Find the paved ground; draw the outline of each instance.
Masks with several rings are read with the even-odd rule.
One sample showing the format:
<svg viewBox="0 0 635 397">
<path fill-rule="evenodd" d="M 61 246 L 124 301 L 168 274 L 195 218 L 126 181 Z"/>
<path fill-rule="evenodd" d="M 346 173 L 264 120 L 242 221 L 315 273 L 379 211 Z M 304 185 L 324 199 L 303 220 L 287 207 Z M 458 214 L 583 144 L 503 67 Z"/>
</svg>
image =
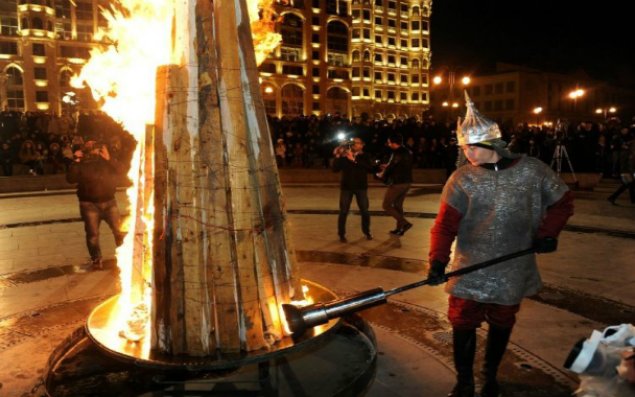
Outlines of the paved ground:
<svg viewBox="0 0 635 397">
<path fill-rule="evenodd" d="M 562 363 L 576 341 L 607 325 L 633 321 L 635 314 L 635 273 L 631 270 L 635 251 L 635 206 L 623 200 L 613 207 L 605 199 L 617 185 L 606 181 L 593 192 L 577 192 L 576 213 L 561 237 L 558 253 L 539 256 L 539 265 L 546 287 L 541 294 L 524 302 L 503 367 L 505 396 L 568 396 L 576 385 L 576 378 L 562 368 Z M 82 271 L 81 265 L 87 258 L 82 225 L 79 219 L 76 198 L 72 193 L 56 193 L 0 196 L 0 396 L 42 395 L 41 376 L 51 353 L 60 342 L 84 322 L 88 312 L 100 301 L 117 291 L 110 262 L 104 271 Z M 349 219 L 348 244 L 339 243 L 336 232 L 337 187 L 324 185 L 283 187 L 290 216 L 291 234 L 298 253 L 301 275 L 344 295 L 380 286 L 386 289 L 419 280 L 424 276 L 429 230 L 438 205 L 439 186 L 419 186 L 412 190 L 405 206 L 415 226 L 402 238 L 391 237 L 386 233 L 395 225 L 380 212 L 383 188 L 370 188 L 374 241 L 363 240 L 358 215 Z M 449 326 L 445 320 L 446 296 L 441 287 L 425 287 L 392 297 L 389 304 L 367 311 L 363 315 L 374 327 L 379 351 L 376 376 L 367 396 L 443 396 L 452 386 Z M 113 257 L 115 243 L 104 225 L 102 245 L 107 256 Z"/>
</svg>

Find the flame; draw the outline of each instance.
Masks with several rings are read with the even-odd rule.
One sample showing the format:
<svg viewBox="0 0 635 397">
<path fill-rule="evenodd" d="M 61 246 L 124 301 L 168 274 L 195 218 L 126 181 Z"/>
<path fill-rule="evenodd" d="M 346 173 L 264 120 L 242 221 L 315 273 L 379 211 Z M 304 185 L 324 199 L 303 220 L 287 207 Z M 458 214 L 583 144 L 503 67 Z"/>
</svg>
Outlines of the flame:
<svg viewBox="0 0 635 397">
<path fill-rule="evenodd" d="M 303 300 L 294 300 L 289 302 L 289 304 L 300 307 L 308 306 L 314 303 L 314 299 L 310 296 L 309 291 L 309 287 L 306 285 L 302 285 L 302 290 L 304 298 Z M 281 305 L 278 310 L 283 313 L 279 318 L 282 324 L 283 329 L 286 335 L 291 335 L 293 331 L 291 331 L 284 315 L 284 311 L 283 312 Z"/>
<path fill-rule="evenodd" d="M 260 65 L 273 50 L 278 46 L 282 39 L 281 35 L 275 32 L 275 23 L 279 21 L 275 16 L 275 12 L 273 8 L 274 0 L 262 0 L 259 2 L 251 0 L 247 2 L 249 16 L 251 23 L 251 27 L 255 50 L 256 60 L 257 65 Z"/>
<path fill-rule="evenodd" d="M 152 188 L 151 179 L 143 175 L 152 156 L 146 156 L 144 144 L 146 140 L 147 126 L 154 123 L 155 105 L 155 77 L 157 68 L 163 65 L 180 63 L 180 52 L 172 38 L 171 30 L 177 7 L 176 0 L 119 0 L 116 9 L 101 8 L 100 11 L 107 21 L 107 27 L 96 32 L 96 39 L 107 43 L 90 51 L 90 59 L 82 69 L 79 76 L 74 76 L 71 83 L 75 87 L 80 88 L 87 84 L 90 88 L 95 99 L 102 104 L 101 108 L 133 135 L 138 144 L 131 161 L 128 177 L 133 185 L 127 189 L 129 217 L 123 221 L 123 229 L 128 232 L 123 244 L 116 251 L 117 262 L 120 269 L 121 296 L 119 300 L 118 323 L 123 335 L 131 335 L 130 340 L 138 339 L 138 330 L 144 328 L 141 322 L 147 321 L 147 313 L 151 312 L 153 206 L 152 195 L 142 193 Z M 281 40 L 280 35 L 275 33 L 272 0 L 264 0 L 261 6 L 254 0 L 249 0 L 248 5 L 258 63 L 262 62 Z M 262 21 L 257 15 L 262 11 Z"/>
</svg>

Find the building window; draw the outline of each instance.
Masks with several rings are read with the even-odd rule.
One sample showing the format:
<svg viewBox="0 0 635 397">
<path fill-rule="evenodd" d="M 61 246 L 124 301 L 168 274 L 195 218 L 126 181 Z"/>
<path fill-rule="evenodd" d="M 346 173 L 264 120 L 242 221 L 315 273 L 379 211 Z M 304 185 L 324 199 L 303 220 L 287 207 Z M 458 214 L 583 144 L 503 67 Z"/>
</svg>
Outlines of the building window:
<svg viewBox="0 0 635 397">
<path fill-rule="evenodd" d="M 511 93 L 515 92 L 515 82 L 513 81 L 511 81 L 506 83 L 506 92 Z"/>
<path fill-rule="evenodd" d="M 370 97 L 370 92 L 368 88 L 363 88 L 362 93 L 363 96 L 366 97 Z"/>
<path fill-rule="evenodd" d="M 87 42 L 92 41 L 93 33 L 93 28 L 92 24 L 90 25 L 83 25 L 77 24 L 76 28 L 77 32 L 77 40 L 81 41 L 85 41 Z"/>
<path fill-rule="evenodd" d="M 381 82 L 383 78 L 382 73 L 383 72 L 375 72 L 374 74 L 374 78 L 375 82 Z"/>
<path fill-rule="evenodd" d="M 316 50 L 317 51 L 312 51 L 312 59 L 315 60 L 320 60 L 320 52 Z"/>
<path fill-rule="evenodd" d="M 374 94 L 375 99 L 382 99 L 382 91 L 380 90 L 376 90 L 375 89 Z"/>
<path fill-rule="evenodd" d="M 315 111 L 319 111 L 321 109 L 319 101 L 314 101 L 312 104 L 312 110 Z"/>
<path fill-rule="evenodd" d="M 320 43 L 320 35 L 316 33 L 312 34 L 312 43 Z"/>
<path fill-rule="evenodd" d="M 370 68 L 364 68 L 363 71 L 363 77 L 366 78 L 370 78 Z"/>
<path fill-rule="evenodd" d="M 374 59 L 375 63 L 383 63 L 383 57 L 381 53 L 376 53 Z"/>
<path fill-rule="evenodd" d="M 302 76 L 303 74 L 303 67 L 301 66 L 287 65 L 283 65 L 282 72 L 286 75 L 291 75 Z"/>
<path fill-rule="evenodd" d="M 387 80 L 390 82 L 395 82 L 395 74 L 393 73 L 388 73 L 387 76 Z"/>
<path fill-rule="evenodd" d="M 395 55 L 388 55 L 388 64 L 390 65 L 394 65 L 396 60 L 396 59 Z"/>
<path fill-rule="evenodd" d="M 495 86 L 495 92 L 496 94 L 500 94 L 503 93 L 503 83 L 496 83 Z"/>
<path fill-rule="evenodd" d="M 60 53 L 61 57 L 71 58 L 75 58 L 88 59 L 89 57 L 89 48 L 82 47 L 60 46 Z"/>
<path fill-rule="evenodd" d="M 76 5 L 75 12 L 77 21 L 78 20 L 92 20 L 93 18 L 93 7 L 92 2 L 84 2 L 76 1 Z"/>
<path fill-rule="evenodd" d="M 312 68 L 312 75 L 316 77 L 320 75 L 320 69 L 318 68 Z"/>
<path fill-rule="evenodd" d="M 471 92 L 472 90 L 472 95 L 476 97 L 480 96 L 481 92 L 481 87 L 479 86 L 473 86 Z"/>
<path fill-rule="evenodd" d="M 315 83 L 312 87 L 312 94 L 317 95 L 321 94 L 320 93 L 320 86 L 316 84 Z"/>
<path fill-rule="evenodd" d="M 360 68 L 354 67 L 356 68 L 352 68 L 352 77 L 355 78 L 360 77 L 361 73 Z"/>
<path fill-rule="evenodd" d="M 375 43 L 381 45 L 383 45 L 383 38 L 380 34 L 376 34 L 375 37 Z"/>
<path fill-rule="evenodd" d="M 375 25 L 382 25 L 382 17 L 375 17 Z"/>
<path fill-rule="evenodd" d="M 18 54 L 18 50 L 17 43 L 15 42 L 0 42 L 0 54 L 16 55 Z"/>
<path fill-rule="evenodd" d="M 412 62 L 412 68 L 418 69 L 420 64 L 418 59 L 413 59 Z"/>
<path fill-rule="evenodd" d="M 426 73 L 422 73 L 421 75 L 422 83 L 424 84 L 428 84 L 428 74 Z"/>
<path fill-rule="evenodd" d="M 400 66 L 402 66 L 407 67 L 408 65 L 407 57 L 403 56 L 401 57 L 400 58 Z"/>
<path fill-rule="evenodd" d="M 370 39 L 371 35 L 370 37 L 370 29 L 364 29 L 363 32 L 363 38 L 366 39 Z"/>
<path fill-rule="evenodd" d="M 352 32 L 352 37 L 353 39 L 357 39 L 361 38 L 361 33 L 360 29 L 353 29 Z"/>
<path fill-rule="evenodd" d="M 280 33 L 282 37 L 282 46 L 288 46 L 301 47 L 303 44 L 303 21 L 297 16 L 293 14 L 287 14 L 284 18 L 282 24 Z M 319 37 L 318 40 L 319 43 Z"/>
<path fill-rule="evenodd" d="M 419 83 L 419 76 L 418 74 L 415 74 L 411 75 L 411 82 L 417 84 L 415 83 Z"/>
<path fill-rule="evenodd" d="M 17 36 L 19 28 L 18 25 L 18 19 L 14 17 L 4 16 L 0 16 L 0 35 L 7 36 Z M 14 10 L 15 12 L 15 7 Z"/>
<path fill-rule="evenodd" d="M 514 100 L 512 99 L 507 99 L 505 105 L 506 109 L 509 110 L 513 110 L 514 108 Z"/>
<path fill-rule="evenodd" d="M 36 91 L 36 102 L 39 102 L 44 103 L 49 101 L 48 96 L 48 92 L 46 91 Z"/>
<path fill-rule="evenodd" d="M 35 67 L 34 70 L 34 75 L 35 79 L 40 80 L 46 80 L 47 78 L 47 71 L 45 67 Z"/>
<path fill-rule="evenodd" d="M 400 23 L 400 27 L 402 31 L 407 31 L 408 29 L 408 23 L 404 21 L 401 21 Z"/>
<path fill-rule="evenodd" d="M 383 7 L 383 1 L 381 0 L 375 0 L 375 6 L 381 7 L 382 5 Z"/>
<path fill-rule="evenodd" d="M 428 100 L 428 94 L 424 92 L 425 93 L 421 93 L 421 100 L 425 102 Z"/>
<path fill-rule="evenodd" d="M 360 88 L 358 87 L 353 87 L 352 90 L 352 96 L 359 97 L 360 95 Z"/>
<path fill-rule="evenodd" d="M 387 91 L 387 99 L 392 100 L 390 99 L 394 100 L 395 98 L 395 92 L 393 91 Z"/>
<path fill-rule="evenodd" d="M 45 56 L 45 48 L 44 44 L 34 43 L 32 49 L 33 55 L 38 56 Z"/>
<path fill-rule="evenodd" d="M 411 24 L 411 28 L 413 31 L 417 31 L 420 30 L 420 21 L 412 21 Z"/>
<path fill-rule="evenodd" d="M 24 104 L 24 93 L 22 89 L 7 89 L 7 104 L 8 110 L 24 110 L 25 105 Z"/>
<path fill-rule="evenodd" d="M 396 20 L 394 19 L 388 19 L 388 26 L 392 28 L 396 28 Z"/>
<path fill-rule="evenodd" d="M 312 7 L 315 8 L 321 8 L 320 5 L 320 1 L 318 0 L 312 0 Z"/>
<path fill-rule="evenodd" d="M 408 47 L 408 43 L 407 39 L 401 39 L 400 42 L 400 48 L 405 49 L 409 48 Z"/>
<path fill-rule="evenodd" d="M 388 4 L 388 9 L 391 10 L 396 10 L 396 2 L 394 1 L 389 1 Z"/>
<path fill-rule="evenodd" d="M 32 25 L 31 25 L 33 29 L 43 30 L 44 29 L 44 25 L 42 19 L 38 17 L 36 17 L 32 19 Z"/>
<path fill-rule="evenodd" d="M 400 100 L 403 102 L 407 101 L 407 93 L 405 92 L 401 92 L 400 95 Z"/>
<path fill-rule="evenodd" d="M 428 40 L 424 38 L 422 39 L 421 40 L 421 44 L 423 48 L 429 48 Z"/>
<path fill-rule="evenodd" d="M 420 46 L 420 39 L 412 39 L 411 42 L 411 47 L 414 48 L 419 48 Z"/>
<path fill-rule="evenodd" d="M 418 101 L 419 99 L 419 93 L 415 93 L 417 92 L 413 93 L 412 92 L 411 99 L 414 101 Z"/>
<path fill-rule="evenodd" d="M 484 86 L 485 94 L 486 95 L 491 95 L 493 92 L 493 85 L 491 84 L 487 84 Z M 490 103 L 490 109 L 491 107 L 491 101 Z M 487 102 L 486 103 L 487 105 Z"/>
<path fill-rule="evenodd" d="M 403 83 L 408 83 L 408 75 L 406 74 L 401 74 L 400 77 L 400 82 Z"/>
<path fill-rule="evenodd" d="M 388 45 L 391 46 L 395 46 L 396 40 L 394 37 L 388 37 Z"/>
<path fill-rule="evenodd" d="M 427 21 L 421 21 L 422 26 L 422 30 L 424 31 L 428 31 L 429 29 L 429 25 Z"/>
<path fill-rule="evenodd" d="M 313 16 L 312 19 L 312 25 L 314 25 L 319 26 L 320 24 L 320 20 L 319 16 Z"/>
<path fill-rule="evenodd" d="M 492 109 L 492 101 L 484 101 L 484 110 L 487 111 L 491 111 Z"/>
<path fill-rule="evenodd" d="M 496 100 L 494 104 L 494 107 L 495 111 L 499 111 L 503 110 L 503 101 L 501 100 Z"/>
<path fill-rule="evenodd" d="M 371 17 L 370 10 L 366 9 L 364 9 L 363 12 L 363 20 L 366 21 L 370 22 L 371 21 Z"/>
</svg>

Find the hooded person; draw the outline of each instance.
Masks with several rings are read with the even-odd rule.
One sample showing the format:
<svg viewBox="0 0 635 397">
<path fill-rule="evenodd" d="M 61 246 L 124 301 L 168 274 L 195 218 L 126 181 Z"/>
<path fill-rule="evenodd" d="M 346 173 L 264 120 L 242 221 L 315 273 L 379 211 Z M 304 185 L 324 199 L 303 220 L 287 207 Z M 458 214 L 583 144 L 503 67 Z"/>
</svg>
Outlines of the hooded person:
<svg viewBox="0 0 635 397">
<path fill-rule="evenodd" d="M 458 166 L 444 186 L 439 211 L 432 228 L 429 256 L 429 276 L 435 285 L 446 282 L 445 269 L 450 262 L 451 246 L 456 237 L 455 251 L 450 266 L 453 271 L 497 257 L 534 247 L 539 254 L 556 251 L 558 235 L 573 212 L 573 197 L 566 184 L 545 164 L 535 158 L 511 153 L 502 139 L 498 125 L 480 114 L 466 93 L 467 112 L 463 121 L 458 123 L 457 138 L 461 153 Z M 473 367 L 476 344 L 476 329 L 485 321 L 489 324 L 482 378 L 481 397 L 499 396 L 497 372 L 508 343 L 522 298 L 538 293 L 542 285 L 534 253 L 506 261 L 494 266 L 451 279 L 444 288 L 449 295 L 448 317 L 453 329 L 454 362 L 457 373 L 457 382 L 449 397 L 473 397 L 475 392 Z"/>
</svg>

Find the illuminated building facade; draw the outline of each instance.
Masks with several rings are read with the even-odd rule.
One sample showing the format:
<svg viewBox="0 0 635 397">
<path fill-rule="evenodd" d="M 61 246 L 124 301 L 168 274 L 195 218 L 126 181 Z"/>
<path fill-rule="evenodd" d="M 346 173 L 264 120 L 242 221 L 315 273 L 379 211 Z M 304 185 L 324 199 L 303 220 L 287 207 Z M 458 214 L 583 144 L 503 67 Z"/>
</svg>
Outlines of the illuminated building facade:
<svg viewBox="0 0 635 397">
<path fill-rule="evenodd" d="M 358 115 L 366 113 L 375 118 L 391 118 L 403 116 L 420 116 L 429 106 L 430 27 L 431 0 L 402 1 L 392 0 L 352 0 L 352 30 L 351 47 L 352 69 L 351 73 L 353 114 Z"/>
<path fill-rule="evenodd" d="M 62 99 L 67 93 L 73 91 L 70 86 L 70 77 L 79 71 L 88 58 L 90 49 L 94 44 L 93 35 L 99 25 L 105 26 L 106 22 L 98 13 L 98 6 L 107 4 L 107 0 L 8 0 L 3 0 L 0 4 L 0 108 L 8 110 L 29 111 L 39 110 L 59 113 L 65 109 Z M 85 106 L 91 102 L 86 91 L 77 93 Z"/>
<path fill-rule="evenodd" d="M 370 117 L 391 117 L 420 115 L 429 106 L 428 71 L 430 61 L 429 20 L 431 4 L 430 0 L 284 0 L 274 5 L 282 42 L 260 67 L 262 93 L 267 113 L 278 117 L 316 114 L 338 113 L 348 117 L 359 116 L 366 112 Z M 74 103 L 68 101 L 68 92 L 76 92 L 81 110 L 95 107 L 87 91 L 78 92 L 70 87 L 70 77 L 79 71 L 88 58 L 90 48 L 95 45 L 94 35 L 99 26 L 105 26 L 106 22 L 99 12 L 99 6 L 107 6 L 109 0 L 2 0 L 0 7 L 0 108 L 21 111 L 39 110 L 61 113 Z"/>
</svg>

